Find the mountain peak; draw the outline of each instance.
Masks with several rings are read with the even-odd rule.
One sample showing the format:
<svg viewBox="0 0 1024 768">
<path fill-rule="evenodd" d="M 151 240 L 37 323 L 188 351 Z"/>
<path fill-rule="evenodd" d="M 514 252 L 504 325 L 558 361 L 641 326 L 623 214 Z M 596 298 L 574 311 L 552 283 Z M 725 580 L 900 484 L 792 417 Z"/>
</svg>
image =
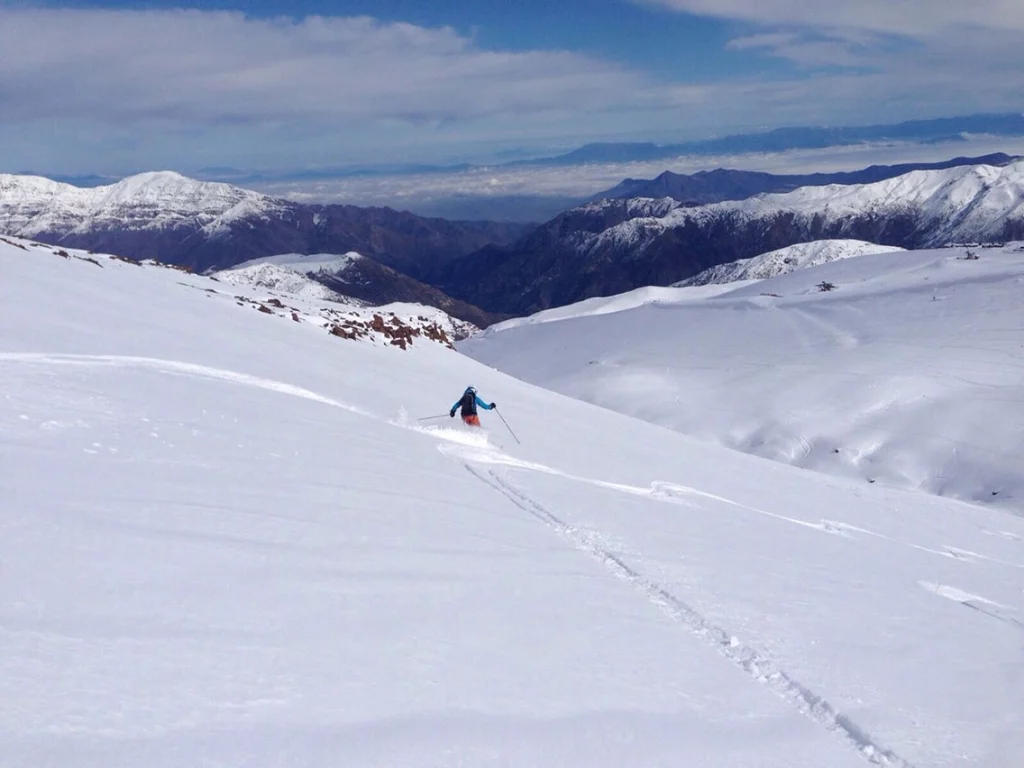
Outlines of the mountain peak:
<svg viewBox="0 0 1024 768">
<path fill-rule="evenodd" d="M 91 191 L 104 195 L 105 199 L 122 201 L 135 199 L 153 201 L 169 198 L 184 198 L 202 207 L 215 206 L 222 202 L 243 200 L 269 200 L 273 199 L 259 193 L 221 182 L 200 181 L 183 175 L 174 171 L 153 171 L 134 175 L 123 179 L 112 185 L 95 188 Z"/>
<path fill-rule="evenodd" d="M 285 207 L 287 203 L 258 193 L 222 183 L 198 181 L 174 171 L 153 171 L 130 176 L 110 185 L 81 188 L 39 177 L 25 176 L 0 176 L 0 230 L 16 235 L 33 237 L 50 232 L 59 232 L 63 235 L 129 229 L 133 231 L 172 231 L 179 228 L 204 229 L 214 235 L 227 233 L 230 222 Z M 130 255 L 155 256 L 156 252 Z"/>
</svg>

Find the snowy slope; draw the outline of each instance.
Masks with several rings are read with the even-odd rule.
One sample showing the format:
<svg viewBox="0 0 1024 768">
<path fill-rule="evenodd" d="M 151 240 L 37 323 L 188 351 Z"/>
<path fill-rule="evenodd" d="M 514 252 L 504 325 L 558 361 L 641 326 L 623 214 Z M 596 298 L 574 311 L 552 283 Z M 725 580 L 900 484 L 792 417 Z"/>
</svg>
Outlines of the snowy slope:
<svg viewBox="0 0 1024 768">
<path fill-rule="evenodd" d="M 905 250 L 894 246 L 885 246 L 858 240 L 840 239 L 814 241 L 781 248 L 752 258 L 739 260 L 707 269 L 692 278 L 677 283 L 677 287 L 701 286 L 713 284 L 722 284 L 748 280 L 762 280 L 797 270 L 820 265 L 832 261 L 875 253 L 881 253 Z"/>
<path fill-rule="evenodd" d="M 650 304 L 658 304 L 664 302 L 675 304 L 688 301 L 699 301 L 737 289 L 737 283 L 727 284 L 712 284 L 690 287 L 682 291 L 680 286 L 667 287 L 649 286 L 612 296 L 591 298 L 572 304 L 541 311 L 527 316 L 513 318 L 490 326 L 482 333 L 489 335 L 520 326 L 558 321 L 573 318 L 617 313 Z"/>
<path fill-rule="evenodd" d="M 214 273 L 218 279 L 236 285 L 245 285 L 267 289 L 278 293 L 325 301 L 337 301 L 363 307 L 365 303 L 349 297 L 345 297 L 321 284 L 309 276 L 326 273 L 336 275 L 343 273 L 347 268 L 362 258 L 357 252 L 343 254 L 282 254 L 250 260 L 226 270 L 221 270 Z"/>
<path fill-rule="evenodd" d="M 428 322 L 443 328 L 451 338 L 463 338 L 480 330 L 474 323 L 459 319 L 437 307 L 403 299 L 423 297 L 441 304 L 452 305 L 452 301 L 435 290 L 380 265 L 356 252 L 342 254 L 283 254 L 251 260 L 229 269 L 214 272 L 213 276 L 223 282 L 263 290 L 280 297 L 294 297 L 317 301 L 337 302 L 355 307 L 378 307 L 376 311 L 396 314 L 412 324 Z M 387 277 L 396 282 L 397 286 L 389 290 Z M 387 298 L 370 301 L 366 296 L 383 296 Z M 372 291 L 374 284 L 381 284 L 379 291 Z M 342 291 L 352 291 L 360 295 L 353 296 Z M 459 306 L 452 306 L 453 311 L 459 311 Z"/>
<path fill-rule="evenodd" d="M 349 301 L 360 305 L 365 303 L 341 295 L 318 282 L 314 277 L 328 275 L 344 281 L 345 272 L 363 258 L 358 252 L 350 252 L 343 254 L 282 254 L 249 260 L 229 269 L 216 271 L 215 275 L 220 279 L 233 284 L 258 286 L 290 294 L 326 300 Z"/>
<path fill-rule="evenodd" d="M 365 303 L 345 297 L 310 278 L 304 273 L 270 263 L 259 263 L 215 272 L 214 276 L 221 281 L 235 285 L 264 289 L 276 295 L 300 297 L 313 300 L 342 302 L 360 306 Z"/>
<path fill-rule="evenodd" d="M 334 339 L 321 327 L 237 302 L 209 277 L 0 241 L 0 271 L 8 291 L 0 307 L 0 529 L 0 754 L 5 768 L 218 765 L 263 767 L 692 765 L 752 768 L 1009 765 L 1024 745 L 1017 711 L 1024 692 L 1020 657 L 1024 521 L 1005 512 L 813 474 L 721 448 L 530 386 L 432 343 L 406 349 Z M 473 434 L 415 417 L 444 413 L 468 382 L 496 401 L 523 444 L 516 443 L 493 413 L 484 412 L 485 433 Z"/>
<path fill-rule="evenodd" d="M 964 260 L 964 249 L 866 255 L 751 283 L 703 300 L 692 300 L 690 292 L 705 289 L 679 288 L 675 302 L 664 292 L 661 301 L 609 316 L 583 314 L 560 322 L 503 326 L 465 343 L 462 349 L 479 360 L 526 380 L 720 444 L 806 468 L 1024 510 L 1024 382 L 1022 362 L 1024 315 L 1024 254 L 1017 245 L 1001 249 L 979 249 L 977 260 Z M 824 294 L 816 286 L 825 281 L 837 286 Z"/>
<path fill-rule="evenodd" d="M 334 294 L 326 289 L 317 292 L 312 282 L 294 272 L 271 265 L 259 265 L 248 269 L 278 271 L 263 273 L 266 280 L 250 279 L 251 275 L 238 275 L 231 271 L 212 275 L 193 287 L 200 287 L 208 297 L 258 311 L 266 315 L 288 319 L 301 324 L 307 324 L 341 339 L 396 346 L 406 349 L 419 343 L 437 343 L 452 349 L 453 342 L 476 330 L 475 326 L 463 322 L 434 307 L 419 304 L 393 302 L 382 305 L 366 306 L 364 302 Z M 124 263 L 158 273 L 190 274 L 188 270 L 151 261 L 137 262 L 120 257 L 48 245 L 23 239 L 0 236 L 0 246 L 26 253 L 46 253 L 71 261 L 81 261 L 101 267 Z"/>
<path fill-rule="evenodd" d="M 349 266 L 363 258 L 359 253 L 352 251 L 344 254 L 316 253 L 312 254 L 282 254 L 254 259 L 238 265 L 232 269 L 238 269 L 266 264 L 292 270 L 301 274 L 308 274 L 313 272 L 324 271 L 335 273 L 340 272 Z"/>
<path fill-rule="evenodd" d="M 194 225 L 212 236 L 224 231 L 232 222 L 280 210 L 285 203 L 261 194 L 222 183 L 196 181 L 171 171 L 140 173 L 111 185 L 89 188 L 81 188 L 39 177 L 0 174 L 0 232 L 27 237 L 44 232 L 70 234 L 110 229 L 123 230 L 143 229 L 156 230 Z"/>
</svg>

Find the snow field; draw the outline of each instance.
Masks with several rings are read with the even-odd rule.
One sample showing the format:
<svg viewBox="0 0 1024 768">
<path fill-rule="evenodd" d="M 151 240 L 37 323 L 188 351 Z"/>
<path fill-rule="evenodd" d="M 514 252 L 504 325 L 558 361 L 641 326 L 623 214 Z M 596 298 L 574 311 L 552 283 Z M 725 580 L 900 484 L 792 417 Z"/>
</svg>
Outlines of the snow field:
<svg viewBox="0 0 1024 768">
<path fill-rule="evenodd" d="M 0 272 L 14 289 L 0 306 L 0 499 L 0 564 L 0 752 L 11 766 L 198 765 L 596 765 L 809 766 L 1007 764 L 1023 741 L 1015 703 L 1024 700 L 1020 665 L 1024 522 L 1005 511 L 803 471 L 719 447 L 538 388 L 431 343 L 403 350 L 330 338 L 322 329 L 270 316 L 205 293 L 206 278 L 116 262 L 97 265 L 0 244 Z M 444 412 L 468 383 L 496 403 L 524 443 L 516 446 L 494 414 L 482 413 L 486 432 L 465 432 L 455 420 L 417 421 Z"/>
<path fill-rule="evenodd" d="M 872 254 L 838 261 L 707 295 L 708 287 L 661 289 L 656 302 L 629 302 L 630 294 L 602 301 L 625 308 L 611 315 L 592 312 L 585 303 L 562 309 L 562 318 L 512 321 L 459 345 L 469 355 L 523 379 L 713 442 L 797 466 L 852 478 L 1024 510 L 1024 471 L 1018 457 L 1024 454 L 1024 329 L 1024 251 L 1013 244 L 1001 249 L 979 249 L 979 260 L 964 260 L 965 249 Z M 835 290 L 821 292 L 820 283 L 834 284 Z"/>
</svg>

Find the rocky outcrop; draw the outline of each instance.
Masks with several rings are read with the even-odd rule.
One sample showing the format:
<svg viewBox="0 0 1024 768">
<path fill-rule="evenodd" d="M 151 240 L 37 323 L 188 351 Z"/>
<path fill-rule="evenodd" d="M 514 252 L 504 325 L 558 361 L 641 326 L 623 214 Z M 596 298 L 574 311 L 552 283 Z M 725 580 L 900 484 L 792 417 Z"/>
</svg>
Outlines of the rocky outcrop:
<svg viewBox="0 0 1024 768">
<path fill-rule="evenodd" d="M 453 340 L 449 338 L 445 330 L 436 323 L 423 316 L 417 317 L 418 323 L 407 323 L 392 313 L 387 320 L 381 314 L 375 314 L 368 320 L 355 317 L 343 317 L 328 325 L 328 330 L 331 335 L 350 340 L 368 338 L 373 332 L 385 338 L 389 344 L 404 350 L 411 346 L 416 338 L 423 338 L 443 345 L 454 350 Z"/>
</svg>

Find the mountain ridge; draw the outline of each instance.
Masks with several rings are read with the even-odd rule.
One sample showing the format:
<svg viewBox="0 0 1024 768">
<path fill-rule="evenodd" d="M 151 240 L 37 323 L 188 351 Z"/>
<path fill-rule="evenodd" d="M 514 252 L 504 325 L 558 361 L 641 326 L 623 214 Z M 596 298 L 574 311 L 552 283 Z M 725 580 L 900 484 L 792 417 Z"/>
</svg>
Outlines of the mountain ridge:
<svg viewBox="0 0 1024 768">
<path fill-rule="evenodd" d="M 1006 241 L 1024 237 L 1024 160 L 1004 166 L 961 166 L 944 170 L 914 172 L 869 185 L 804 187 L 789 193 L 770 194 L 694 207 L 669 199 L 606 200 L 581 206 L 536 229 L 510 248 L 491 247 L 454 262 L 441 284 L 446 292 L 492 311 L 524 314 L 596 296 L 621 293 L 643 285 L 671 285 L 709 268 L 810 240 L 845 238 L 904 248 L 935 247 L 953 242 Z"/>
<path fill-rule="evenodd" d="M 747 280 L 763 280 L 793 271 L 814 267 L 828 262 L 870 254 L 902 251 L 907 250 L 892 246 L 882 246 L 859 240 L 834 239 L 815 241 L 789 246 L 746 259 L 739 260 L 708 269 L 691 278 L 676 283 L 671 287 L 694 287 L 710 285 L 718 285 Z"/>
<path fill-rule="evenodd" d="M 142 173 L 105 186 L 79 187 L 34 176 L 0 175 L 0 232 L 59 245 L 111 252 L 137 259 L 149 258 L 198 270 L 223 268 L 258 257 L 291 252 L 360 252 L 419 279 L 450 260 L 490 243 L 508 243 L 527 229 L 523 225 L 482 221 L 455 221 L 423 217 L 389 208 L 296 203 L 220 182 L 194 180 L 171 170 Z"/>
<path fill-rule="evenodd" d="M 659 198 L 666 197 L 692 204 L 703 204 L 748 198 L 758 194 L 786 192 L 805 186 L 821 186 L 831 184 L 862 184 L 880 181 L 917 170 L 939 170 L 968 165 L 983 165 L 1004 166 L 1022 158 L 1000 152 L 974 157 L 964 156 L 938 162 L 907 163 L 892 165 L 876 164 L 859 170 L 828 173 L 794 174 L 775 174 L 766 172 L 721 168 L 699 171 L 692 174 L 681 174 L 665 171 L 652 179 L 626 179 L 614 187 L 594 195 L 589 200 L 595 202 L 608 198 Z"/>
<path fill-rule="evenodd" d="M 1024 114 L 1015 113 L 985 113 L 860 126 L 787 126 L 761 132 L 732 134 L 721 137 L 662 144 L 650 142 L 592 142 L 559 155 L 513 162 L 508 165 L 573 165 L 586 162 L 613 162 L 646 161 L 689 155 L 705 155 L 813 149 L 881 141 L 904 141 L 914 143 L 935 143 L 945 141 L 963 141 L 965 134 L 980 134 L 1000 136 L 1024 136 Z"/>
</svg>

